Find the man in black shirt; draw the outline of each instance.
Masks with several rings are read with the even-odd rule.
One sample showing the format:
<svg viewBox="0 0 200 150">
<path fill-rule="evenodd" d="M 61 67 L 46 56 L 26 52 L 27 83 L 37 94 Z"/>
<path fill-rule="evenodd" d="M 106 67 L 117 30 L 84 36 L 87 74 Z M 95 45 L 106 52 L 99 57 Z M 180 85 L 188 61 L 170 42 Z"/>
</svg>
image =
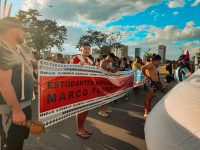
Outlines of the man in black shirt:
<svg viewBox="0 0 200 150">
<path fill-rule="evenodd" d="M 26 126 L 26 122 L 31 119 L 31 101 L 33 97 L 33 85 L 32 66 L 24 51 L 19 45 L 24 43 L 24 32 L 21 24 L 16 18 L 12 17 L 8 17 L 0 20 L 0 124 L 1 146 L 1 150 L 22 150 L 24 141 L 29 135 L 29 131 Z"/>
</svg>

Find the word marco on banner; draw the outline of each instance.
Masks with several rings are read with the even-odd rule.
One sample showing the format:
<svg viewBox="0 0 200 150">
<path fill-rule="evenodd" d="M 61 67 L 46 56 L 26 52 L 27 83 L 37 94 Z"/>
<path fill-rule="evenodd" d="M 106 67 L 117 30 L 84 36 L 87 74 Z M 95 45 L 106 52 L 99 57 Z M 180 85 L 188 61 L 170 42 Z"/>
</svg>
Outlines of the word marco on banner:
<svg viewBox="0 0 200 150">
<path fill-rule="evenodd" d="M 61 64 L 43 60 L 39 61 L 39 71 L 38 69 L 40 83 L 39 90 L 39 120 L 45 124 L 45 128 L 77 114 L 100 106 L 120 98 L 129 92 L 134 86 L 134 78 L 133 71 L 124 71 L 115 73 L 111 73 L 104 70 L 100 68 L 96 68 L 95 66 L 83 66 L 76 64 Z"/>
</svg>

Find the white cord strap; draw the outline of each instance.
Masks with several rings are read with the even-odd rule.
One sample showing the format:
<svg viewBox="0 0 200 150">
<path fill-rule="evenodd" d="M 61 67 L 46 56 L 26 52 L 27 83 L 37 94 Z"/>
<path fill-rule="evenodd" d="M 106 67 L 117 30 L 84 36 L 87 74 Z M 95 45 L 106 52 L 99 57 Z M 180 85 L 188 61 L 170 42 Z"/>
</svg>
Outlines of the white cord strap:
<svg viewBox="0 0 200 150">
<path fill-rule="evenodd" d="M 25 100 L 24 87 L 24 79 L 25 81 L 24 76 L 25 73 L 24 68 L 24 64 L 22 61 L 21 66 L 21 100 Z"/>
<path fill-rule="evenodd" d="M 77 55 L 77 56 L 81 62 L 86 63 L 86 62 L 82 55 Z M 87 57 L 88 61 L 88 64 L 92 65 L 93 63 L 91 59 Z"/>
</svg>

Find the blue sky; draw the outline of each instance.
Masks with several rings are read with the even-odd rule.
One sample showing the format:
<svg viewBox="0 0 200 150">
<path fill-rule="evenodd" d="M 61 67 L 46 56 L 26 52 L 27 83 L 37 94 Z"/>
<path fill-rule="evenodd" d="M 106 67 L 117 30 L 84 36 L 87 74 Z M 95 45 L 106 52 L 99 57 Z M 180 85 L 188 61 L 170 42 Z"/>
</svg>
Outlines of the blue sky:
<svg viewBox="0 0 200 150">
<path fill-rule="evenodd" d="M 13 6 L 12 15 L 16 14 L 17 11 L 21 9 L 26 10 L 30 8 L 38 9 L 45 18 L 56 20 L 60 25 L 65 25 L 68 30 L 68 39 L 65 44 L 66 49 L 64 53 L 74 54 L 78 52 L 75 48 L 77 42 L 81 35 L 85 34 L 88 29 L 101 30 L 106 33 L 115 31 L 119 31 L 123 33 L 123 38 L 118 40 L 129 46 L 129 55 L 134 56 L 134 48 L 138 47 L 142 48 L 142 52 L 143 52 L 150 48 L 155 52 L 157 52 L 157 48 L 159 44 L 165 44 L 167 47 L 167 58 L 176 59 L 181 53 L 180 48 L 187 49 L 192 51 L 200 47 L 200 12 L 199 14 L 200 6 L 200 0 L 134 0 L 136 1 L 128 0 L 106 0 L 102 1 L 96 0 L 61 0 L 57 1 L 49 0 L 8 0 L 8 4 L 12 2 Z"/>
<path fill-rule="evenodd" d="M 116 25 L 125 25 L 123 26 L 130 25 L 140 25 L 144 24 L 149 25 L 153 25 L 159 27 L 163 27 L 167 25 L 175 25 L 181 28 L 183 28 L 184 27 L 186 22 L 188 22 L 192 20 L 195 21 L 196 25 L 200 25 L 200 18 L 199 20 L 200 15 L 199 11 L 200 7 L 200 5 L 196 7 L 191 7 L 192 1 L 187 3 L 184 7 L 171 8 L 171 9 L 168 7 L 166 2 L 165 1 L 153 6 L 152 6 L 143 12 L 133 15 L 125 16 L 118 20 L 114 22 L 108 23 L 106 26 L 108 27 Z M 173 15 L 174 12 L 178 12 L 178 14 L 177 15 Z"/>
</svg>

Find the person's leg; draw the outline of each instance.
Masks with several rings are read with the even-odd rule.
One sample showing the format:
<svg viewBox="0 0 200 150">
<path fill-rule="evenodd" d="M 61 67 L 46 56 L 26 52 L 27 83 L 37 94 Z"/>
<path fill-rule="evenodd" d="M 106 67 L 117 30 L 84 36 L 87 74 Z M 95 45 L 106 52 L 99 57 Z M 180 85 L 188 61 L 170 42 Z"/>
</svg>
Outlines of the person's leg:
<svg viewBox="0 0 200 150">
<path fill-rule="evenodd" d="M 84 112 L 81 113 L 76 115 L 76 120 L 77 128 L 77 132 L 76 130 L 77 135 L 81 136 L 83 138 L 87 138 L 90 136 L 85 132 L 84 128 L 84 124 L 88 114 L 88 111 Z"/>
<path fill-rule="evenodd" d="M 101 105 L 103 106 L 100 106 L 100 111 L 103 111 L 105 107 L 105 105 Z"/>
<path fill-rule="evenodd" d="M 24 140 L 22 139 L 18 139 L 16 138 L 12 140 L 8 140 L 6 146 L 3 150 L 23 150 L 23 148 Z"/>
<path fill-rule="evenodd" d="M 84 111 L 83 120 L 83 125 L 82 125 L 84 132 L 88 134 L 88 135 L 92 135 L 93 133 L 93 132 L 89 130 L 84 127 L 85 123 L 86 120 L 88 115 L 88 111 L 86 111 L 85 113 Z"/>
<path fill-rule="evenodd" d="M 82 126 L 84 130 L 84 125 L 87 117 L 88 115 L 88 111 L 84 111 L 86 112 L 83 112 L 83 115 Z"/>
<path fill-rule="evenodd" d="M 84 116 L 84 112 L 77 114 L 76 117 L 77 128 L 77 132 L 81 132 L 83 129 L 83 124 L 84 120 L 83 122 L 84 118 L 83 120 Z"/>
<path fill-rule="evenodd" d="M 106 111 L 106 105 L 102 105 L 101 107 L 100 105 L 100 110 L 98 114 L 104 117 L 108 117 L 109 115 Z"/>
<path fill-rule="evenodd" d="M 146 97 L 145 103 L 144 108 L 145 106 L 144 115 L 144 116 L 148 116 L 147 115 L 150 111 L 151 106 L 151 102 L 154 95 L 154 92 L 152 91 L 148 91 Z"/>
<path fill-rule="evenodd" d="M 20 143 L 18 149 L 21 150 L 23 150 L 23 145 L 24 141 L 21 141 L 21 145 Z"/>
<path fill-rule="evenodd" d="M 108 108 L 107 105 L 104 106 L 104 110 L 106 113 L 110 113 L 113 112 L 111 108 L 110 110 L 109 106 Z"/>
</svg>

